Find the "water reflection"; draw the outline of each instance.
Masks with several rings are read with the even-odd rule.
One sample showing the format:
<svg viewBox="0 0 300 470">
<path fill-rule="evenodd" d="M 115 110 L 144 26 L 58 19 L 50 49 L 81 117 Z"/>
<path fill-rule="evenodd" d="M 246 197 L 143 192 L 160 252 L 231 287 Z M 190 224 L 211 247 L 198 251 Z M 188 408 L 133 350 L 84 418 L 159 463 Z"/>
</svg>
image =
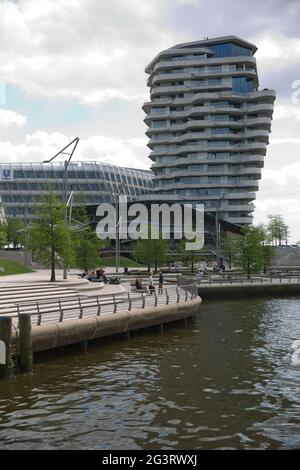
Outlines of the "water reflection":
<svg viewBox="0 0 300 470">
<path fill-rule="evenodd" d="M 300 338 L 299 312 L 300 299 L 253 299 L 246 301 L 211 302 L 203 305 L 197 318 L 186 326 L 167 329 L 162 336 L 157 332 L 145 335 L 136 335 L 129 342 L 121 340 L 90 348 L 88 354 L 80 354 L 74 349 L 67 356 L 60 356 L 37 364 L 33 375 L 17 376 L 13 381 L 0 381 L 0 448 L 36 449 L 41 448 L 143 449 L 278 448 L 291 448 L 300 446 L 299 420 L 300 416 L 300 367 L 292 367 L 290 359 L 292 341 Z"/>
</svg>

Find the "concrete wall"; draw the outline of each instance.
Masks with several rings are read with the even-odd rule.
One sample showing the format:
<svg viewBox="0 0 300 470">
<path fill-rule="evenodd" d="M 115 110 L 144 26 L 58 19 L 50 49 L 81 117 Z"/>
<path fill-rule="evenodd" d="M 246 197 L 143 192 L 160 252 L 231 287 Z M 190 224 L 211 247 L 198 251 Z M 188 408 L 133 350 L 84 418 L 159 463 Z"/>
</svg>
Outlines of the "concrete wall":
<svg viewBox="0 0 300 470">
<path fill-rule="evenodd" d="M 282 297 L 287 296 L 300 295 L 300 284 L 263 284 L 261 285 L 248 285 L 204 286 L 199 288 L 199 293 L 204 301 L 207 300 L 241 298 L 246 299 L 250 297 L 256 297 L 263 296 L 275 297 L 277 296 Z"/>
<path fill-rule="evenodd" d="M 168 305 L 161 305 L 154 307 L 131 311 L 121 312 L 114 314 L 107 314 L 100 316 L 94 316 L 83 318 L 80 320 L 67 320 L 61 323 L 50 323 L 43 325 L 32 327 L 32 340 L 33 352 L 43 351 L 98 338 L 110 336 L 152 326 L 175 321 L 193 316 L 198 312 L 201 301 L 199 297 L 191 301 Z"/>
<path fill-rule="evenodd" d="M 285 247 L 276 247 L 276 254 L 273 259 L 272 262 L 272 267 L 300 267 L 300 247 L 291 247 L 293 248 Z"/>
</svg>

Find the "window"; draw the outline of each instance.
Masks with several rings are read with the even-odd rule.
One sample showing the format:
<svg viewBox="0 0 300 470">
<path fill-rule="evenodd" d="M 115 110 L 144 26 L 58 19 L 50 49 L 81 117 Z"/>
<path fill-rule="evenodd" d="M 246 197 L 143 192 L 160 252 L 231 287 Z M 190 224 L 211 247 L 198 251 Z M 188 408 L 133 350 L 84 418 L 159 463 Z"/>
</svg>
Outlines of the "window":
<svg viewBox="0 0 300 470">
<path fill-rule="evenodd" d="M 241 56 L 251 56 L 252 52 L 251 48 L 246 47 L 238 45 L 234 43 L 220 43 L 222 44 L 208 45 L 208 47 L 215 53 L 214 57 L 222 57 Z"/>
<path fill-rule="evenodd" d="M 211 115 L 210 118 L 211 120 L 216 121 L 226 121 L 224 120 L 228 121 L 229 119 L 229 115 L 225 114 L 219 114 L 217 115 Z"/>
<path fill-rule="evenodd" d="M 233 85 L 232 88 L 233 91 L 239 94 L 248 94 L 254 91 L 254 84 L 253 79 L 248 78 L 244 77 L 233 77 L 232 82 Z"/>
<path fill-rule="evenodd" d="M 223 128 L 219 127 L 221 128 L 212 128 L 211 131 L 213 135 L 218 134 L 225 134 L 229 133 L 229 128 Z"/>
</svg>

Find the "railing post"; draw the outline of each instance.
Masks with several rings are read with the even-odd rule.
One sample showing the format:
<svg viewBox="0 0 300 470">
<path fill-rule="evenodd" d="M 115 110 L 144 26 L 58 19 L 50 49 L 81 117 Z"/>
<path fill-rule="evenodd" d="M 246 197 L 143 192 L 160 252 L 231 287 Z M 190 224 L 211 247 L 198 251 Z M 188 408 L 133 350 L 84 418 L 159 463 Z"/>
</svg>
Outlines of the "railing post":
<svg viewBox="0 0 300 470">
<path fill-rule="evenodd" d="M 60 314 L 59 318 L 59 322 L 62 322 L 63 320 L 63 312 L 61 304 L 61 301 L 60 300 L 58 301 L 59 305 Z"/>
<path fill-rule="evenodd" d="M 79 319 L 82 319 L 83 315 L 83 307 L 82 307 L 80 298 L 78 298 L 79 308 Z"/>
<path fill-rule="evenodd" d="M 132 307 L 132 300 L 130 296 L 130 294 L 128 291 L 128 311 L 131 311 Z"/>
<path fill-rule="evenodd" d="M 154 292 L 155 303 L 154 306 L 156 307 L 158 303 L 158 298 L 156 292 Z"/>
<path fill-rule="evenodd" d="M 97 295 L 97 316 L 100 316 L 101 310 L 101 306 L 99 302 L 99 298 Z"/>
<path fill-rule="evenodd" d="M 8 377 L 11 375 L 12 367 L 11 349 L 12 329 L 12 318 L 4 315 L 0 315 L 0 378 L 4 377 Z"/>
<path fill-rule="evenodd" d="M 187 302 L 188 298 L 188 293 L 186 287 L 185 289 L 185 302 Z"/>
<path fill-rule="evenodd" d="M 115 295 L 113 295 L 114 308 L 113 313 L 116 313 L 117 311 L 117 304 L 115 299 Z"/>
<path fill-rule="evenodd" d="M 37 314 L 38 312 L 37 326 L 40 326 L 41 325 L 42 317 L 40 310 L 39 303 L 37 300 Z"/>
<path fill-rule="evenodd" d="M 33 368 L 33 355 L 32 346 L 31 323 L 31 315 L 27 313 L 20 313 L 19 316 L 19 351 L 20 355 L 19 366 L 21 372 L 31 372 Z"/>
<path fill-rule="evenodd" d="M 142 309 L 146 308 L 145 307 L 146 295 L 142 294 Z"/>
<path fill-rule="evenodd" d="M 166 295 L 166 305 L 170 304 L 169 303 L 169 295 L 167 289 L 165 289 Z"/>
<path fill-rule="evenodd" d="M 180 296 L 178 288 L 176 287 L 177 301 L 178 304 L 180 301 Z"/>
</svg>

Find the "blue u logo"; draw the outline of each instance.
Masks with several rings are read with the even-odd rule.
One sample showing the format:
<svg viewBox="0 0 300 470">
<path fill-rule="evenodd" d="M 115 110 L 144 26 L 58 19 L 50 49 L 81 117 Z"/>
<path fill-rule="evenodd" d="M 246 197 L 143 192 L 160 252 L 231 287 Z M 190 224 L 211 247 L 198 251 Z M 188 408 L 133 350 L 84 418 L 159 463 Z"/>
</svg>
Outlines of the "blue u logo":
<svg viewBox="0 0 300 470">
<path fill-rule="evenodd" d="M 11 174 L 11 170 L 9 169 L 3 169 L 3 177 L 6 178 L 10 178 Z"/>
</svg>

